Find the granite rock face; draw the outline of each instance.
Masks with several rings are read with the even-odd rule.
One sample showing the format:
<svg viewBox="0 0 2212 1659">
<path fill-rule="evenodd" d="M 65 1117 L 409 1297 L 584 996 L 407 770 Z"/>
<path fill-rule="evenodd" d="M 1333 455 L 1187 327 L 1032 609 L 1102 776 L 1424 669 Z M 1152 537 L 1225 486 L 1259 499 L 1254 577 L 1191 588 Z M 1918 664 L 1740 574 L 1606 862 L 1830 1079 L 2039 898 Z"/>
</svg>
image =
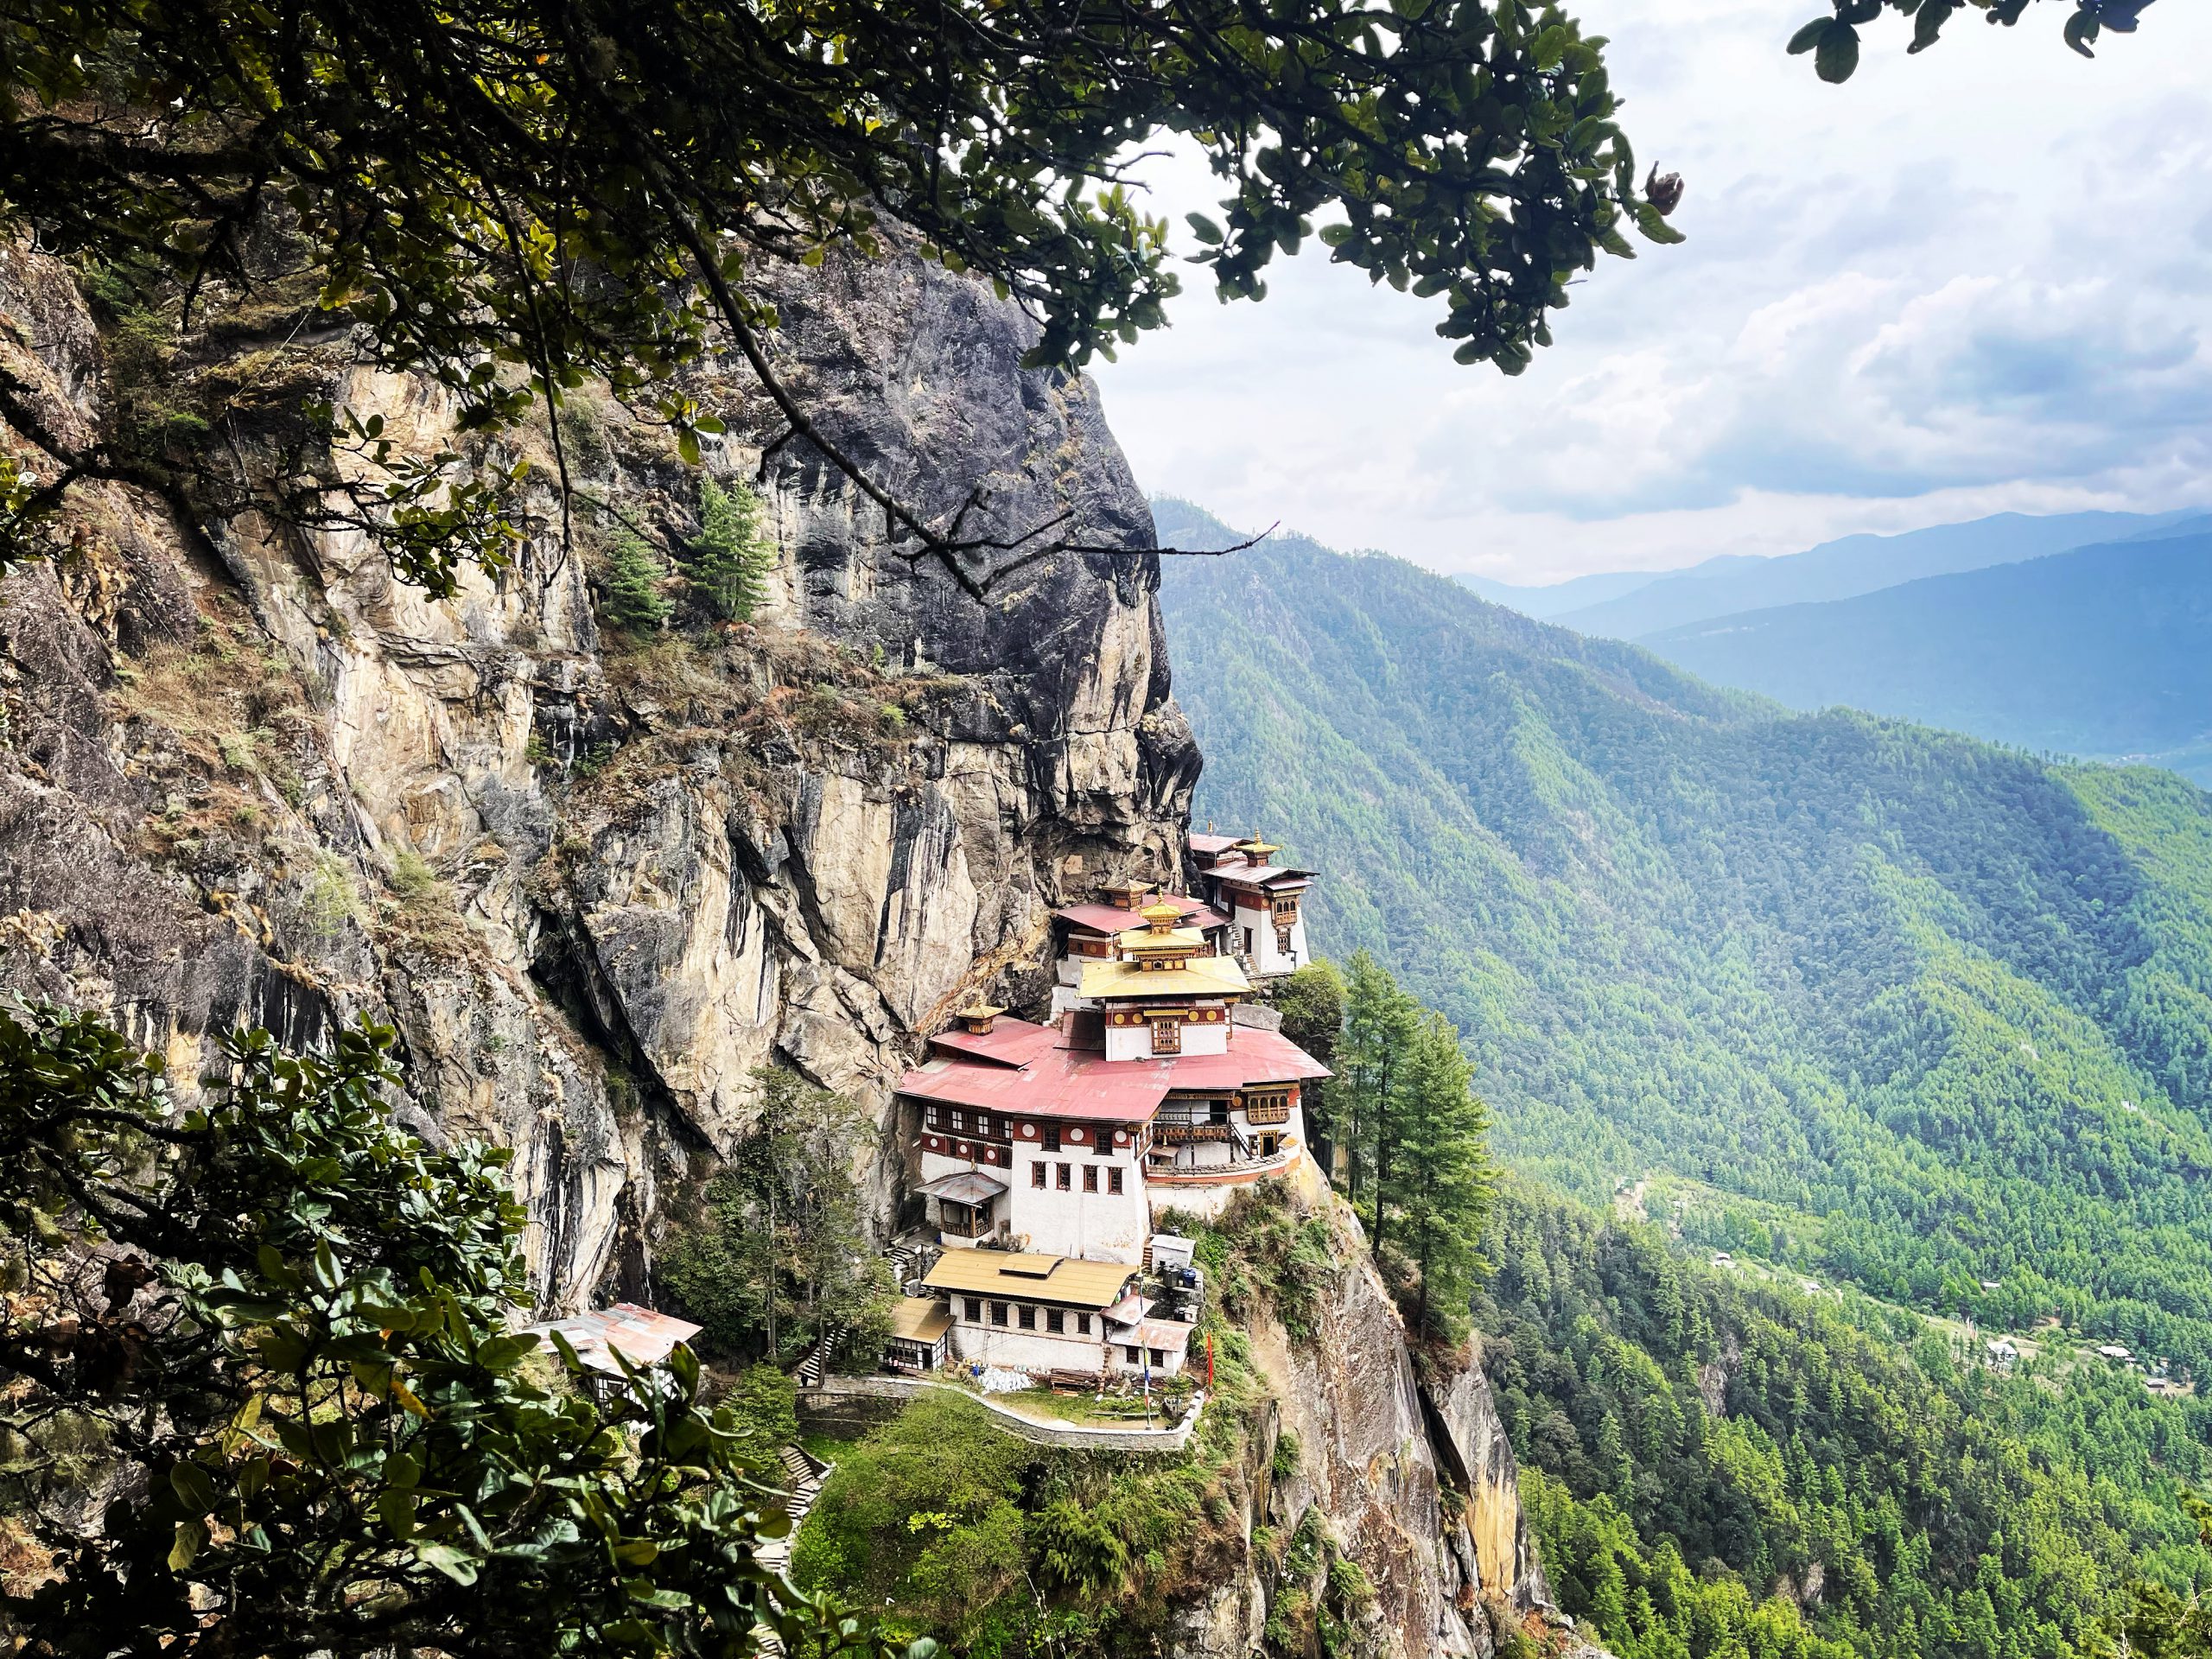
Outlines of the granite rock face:
<svg viewBox="0 0 2212 1659">
<path fill-rule="evenodd" d="M 1335 1237 L 1338 1268 L 1306 1325 L 1293 1332 L 1271 1314 L 1255 1322 L 1252 1354 L 1274 1401 L 1276 1431 L 1293 1439 L 1298 1453 L 1282 1478 L 1252 1478 L 1248 1534 L 1263 1523 L 1282 1540 L 1316 1522 L 1331 1551 L 1357 1565 L 1374 1596 L 1348 1635 L 1357 1651 L 1385 1659 L 1438 1656 L 1491 1659 L 1496 1620 L 1557 1622 L 1517 1495 L 1517 1468 L 1474 1349 L 1417 1365 L 1396 1304 L 1370 1262 L 1357 1217 L 1310 1177 L 1296 1199 L 1302 1214 L 1325 1216 Z M 1176 1653 L 1182 1659 L 1253 1652 L 1278 1599 L 1294 1587 L 1318 1599 L 1326 1572 L 1305 1586 L 1284 1583 L 1281 1565 L 1255 1552 L 1191 1613 Z"/>
<path fill-rule="evenodd" d="M 18 569 L 0 586 L 0 978 L 11 988 L 106 1009 L 192 1077 L 213 1033 L 253 1022 L 301 1042 L 362 1011 L 401 1032 L 411 1123 L 429 1135 L 480 1134 L 514 1146 L 541 1300 L 559 1309 L 646 1274 L 657 1204 L 753 1121 L 755 1067 L 779 1061 L 880 1109 L 923 1034 L 975 990 L 1037 970 L 1050 909 L 1109 872 L 1172 873 L 1198 758 L 1172 700 L 1151 557 L 1065 555 L 1027 564 L 977 602 L 935 560 L 906 558 L 821 455 L 791 442 L 742 366 L 709 366 L 687 389 L 729 425 L 705 458 L 709 475 L 756 478 L 783 556 L 755 624 L 639 646 L 601 633 L 587 575 L 592 531 L 565 543 L 550 491 L 535 501 L 544 526 L 496 581 L 472 572 L 448 603 L 396 583 L 380 552 L 353 531 L 306 533 L 246 515 L 193 524 L 149 494 L 111 484 L 81 486 L 70 503 L 68 560 Z M 1022 370 L 1031 327 L 980 284 L 897 255 L 785 278 L 774 353 L 832 439 L 915 500 L 1001 541 L 1053 520 L 1107 546 L 1148 545 L 1151 518 L 1085 380 Z M 452 406 L 435 387 L 362 368 L 341 333 L 235 343 L 260 377 L 226 434 L 245 466 L 267 465 L 313 400 L 374 414 L 414 453 L 449 442 Z M 43 435 L 82 447 L 114 391 L 100 336 L 64 268 L 15 247 L 0 255 L 0 353 Z M 658 431 L 583 398 L 563 419 L 563 448 L 582 491 L 669 550 L 697 531 L 697 482 Z M 874 1177 L 877 1224 L 893 1221 L 901 1174 L 887 1158 Z"/>
</svg>

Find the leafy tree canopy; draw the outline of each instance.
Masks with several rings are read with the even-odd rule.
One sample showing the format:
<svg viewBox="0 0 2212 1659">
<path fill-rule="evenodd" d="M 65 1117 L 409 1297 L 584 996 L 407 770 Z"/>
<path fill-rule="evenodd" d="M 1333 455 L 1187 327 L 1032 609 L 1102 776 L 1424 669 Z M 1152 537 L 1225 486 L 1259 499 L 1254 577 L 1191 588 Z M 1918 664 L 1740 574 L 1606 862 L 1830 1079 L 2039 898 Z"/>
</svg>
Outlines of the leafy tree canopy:
<svg viewBox="0 0 2212 1659">
<path fill-rule="evenodd" d="M 1936 44 L 1953 16 L 1971 10 L 1979 11 L 1987 23 L 2010 27 L 2019 22 L 2031 0 L 1832 0 L 1833 14 L 1808 22 L 1793 35 L 1788 48 L 1792 54 L 1813 54 L 1817 74 L 1823 79 L 1838 84 L 1851 78 L 1860 60 L 1860 27 L 1883 22 L 1885 12 L 1912 20 L 1914 35 L 1907 51 L 1916 54 Z M 2072 0 L 2062 29 L 2066 44 L 2085 57 L 2094 55 L 2093 48 L 2105 30 L 2123 34 L 2135 32 L 2140 15 L 2153 0 Z"/>
<path fill-rule="evenodd" d="M 1326 235 L 1338 260 L 1441 302 L 1459 359 L 1523 367 L 1573 273 L 1630 249 L 1624 229 L 1677 239 L 1637 185 L 1599 48 L 1557 6 L 1520 0 L 1274 0 L 1126 6 L 1111 0 L 802 0 L 792 5 L 698 6 L 685 0 L 474 0 L 435 9 L 378 0 L 90 0 L 0 14 L 0 58 L 10 94 L 0 128 L 0 204 L 44 246 L 106 270 L 165 273 L 192 306 L 304 266 L 324 310 L 359 324 L 376 362 L 432 376 L 459 396 L 464 429 L 499 429 L 594 379 L 674 426 L 687 455 L 715 423 L 677 387 L 717 326 L 750 360 L 797 432 L 845 468 L 900 537 L 941 548 L 956 541 L 837 452 L 777 377 L 764 336 L 777 321 L 756 280 L 765 261 L 818 262 L 838 244 L 879 249 L 887 219 L 912 227 L 944 265 L 982 272 L 1039 320 L 1034 364 L 1072 367 L 1160 325 L 1177 287 L 1163 224 L 1143 214 L 1127 182 L 1143 144 L 1172 132 L 1201 147 L 1226 189 L 1218 219 L 1194 219 L 1203 265 L 1222 299 L 1262 296 L 1265 266 L 1312 233 L 1314 213 L 1341 210 Z M 444 551 L 421 548 L 404 575 L 449 591 L 457 559 L 497 562 L 497 537 L 456 535 Z M 103 458 L 69 454 L 59 473 L 9 484 L 18 528 Z"/>
<path fill-rule="evenodd" d="M 473 1144 L 439 1153 L 392 1130 L 379 1097 L 394 1084 L 390 1031 L 366 1026 L 340 1033 L 327 1058 L 289 1057 L 261 1032 L 232 1038 L 207 1104 L 177 1110 L 160 1067 L 96 1017 L 35 1007 L 0 1014 L 0 1215 L 8 1225 L 7 1298 L 0 1311 L 0 1429 L 8 1510 L 45 1566 L 22 1573 L 3 1611 L 31 1654 L 298 1656 L 426 1648 L 459 1656 L 736 1656 L 754 1652 L 763 1623 L 796 1655 L 874 1652 L 870 1629 L 785 1585 L 757 1562 L 756 1541 L 789 1525 L 773 1493 L 748 1478 L 747 1421 L 699 1403 L 697 1363 L 681 1349 L 665 1371 L 628 1376 L 594 1401 L 566 1344 L 553 1364 L 505 1317 L 529 1294 L 516 1248 L 523 1221 L 499 1168 L 506 1154 Z"/>
</svg>

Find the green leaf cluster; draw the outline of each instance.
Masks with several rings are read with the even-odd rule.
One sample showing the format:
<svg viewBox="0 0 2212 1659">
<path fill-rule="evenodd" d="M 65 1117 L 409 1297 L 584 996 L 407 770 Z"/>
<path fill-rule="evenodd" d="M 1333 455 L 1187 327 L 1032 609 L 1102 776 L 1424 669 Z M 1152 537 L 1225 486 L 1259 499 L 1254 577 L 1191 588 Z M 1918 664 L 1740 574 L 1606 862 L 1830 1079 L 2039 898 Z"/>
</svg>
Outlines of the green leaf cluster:
<svg viewBox="0 0 2212 1659">
<path fill-rule="evenodd" d="M 702 1403 L 698 1363 L 681 1348 L 664 1369 L 595 1381 L 557 1335 L 551 1357 L 508 1318 L 531 1294 L 518 1251 L 524 1218 L 506 1185 L 505 1153 L 466 1142 L 439 1151 L 393 1130 L 385 1102 L 397 1086 L 390 1031 L 365 1024 L 330 1033 L 323 1054 L 290 1054 L 261 1031 L 229 1037 L 196 1103 L 175 1100 L 160 1066 L 97 1017 L 42 1006 L 0 1012 L 0 1128 L 13 1150 L 0 1174 L 0 1212 L 17 1226 L 0 1357 L 15 1382 L 0 1410 L 10 1512 L 49 1565 L 15 1580 L 5 1606 L 13 1628 L 42 1652 L 92 1656 L 138 1649 L 283 1656 L 419 1648 L 484 1655 L 746 1655 L 770 1629 L 795 1653 L 882 1652 L 872 1625 L 784 1584 L 758 1560 L 758 1543 L 789 1528 L 775 1491 L 758 1482 L 739 1414 Z M 87 1525 L 48 1490 L 90 1444 L 115 1498 Z"/>
<path fill-rule="evenodd" d="M 2020 22 L 2031 0 L 1832 0 L 1832 15 L 1814 19 L 1796 31 L 1787 46 L 1790 54 L 1813 54 L 1818 76 L 1835 85 L 1848 79 L 1859 64 L 1861 27 L 1881 21 L 1885 11 L 1912 21 L 1914 33 L 1907 52 L 1916 54 L 1936 43 L 1951 16 L 1971 9 L 1979 10 L 1986 22 L 2010 27 Z M 2104 29 L 2132 34 L 2152 0 L 2058 0 L 2069 10 L 2061 33 L 2067 46 L 2083 57 L 2091 57 Z"/>
</svg>

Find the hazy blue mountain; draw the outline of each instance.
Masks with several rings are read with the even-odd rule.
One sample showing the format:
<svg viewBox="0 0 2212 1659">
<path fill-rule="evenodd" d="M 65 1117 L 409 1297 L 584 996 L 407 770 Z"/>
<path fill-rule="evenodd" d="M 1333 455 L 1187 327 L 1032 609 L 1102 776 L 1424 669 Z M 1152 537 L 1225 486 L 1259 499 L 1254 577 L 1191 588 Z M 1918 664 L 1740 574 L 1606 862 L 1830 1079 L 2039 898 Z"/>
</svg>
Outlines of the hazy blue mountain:
<svg viewBox="0 0 2212 1659">
<path fill-rule="evenodd" d="M 1707 619 L 1778 606 L 1848 598 L 1917 579 L 2031 559 L 2099 542 L 2112 542 L 2147 532 L 2154 535 L 2196 514 L 2192 512 L 2152 515 L 2093 512 L 2037 518 L 2012 513 L 1888 537 L 1857 534 L 1800 553 L 1771 558 L 1725 556 L 1640 584 L 1618 597 L 1548 613 L 1548 620 L 1582 632 L 1630 640 Z"/>
<path fill-rule="evenodd" d="M 2212 532 L 2089 547 L 2035 560 L 1909 582 L 1856 598 L 1760 610 L 1705 620 L 1649 636 L 1641 644 L 1710 680 L 1762 693 L 1800 709 L 1842 704 L 1910 718 L 2034 749 L 2156 761 L 2212 786 Z"/>
<path fill-rule="evenodd" d="M 1539 620 L 1554 619 L 1561 613 L 1621 597 L 1671 573 L 1653 571 L 1599 572 L 1544 586 L 1522 586 L 1470 574 L 1457 575 L 1456 580 L 1483 598 Z"/>
</svg>

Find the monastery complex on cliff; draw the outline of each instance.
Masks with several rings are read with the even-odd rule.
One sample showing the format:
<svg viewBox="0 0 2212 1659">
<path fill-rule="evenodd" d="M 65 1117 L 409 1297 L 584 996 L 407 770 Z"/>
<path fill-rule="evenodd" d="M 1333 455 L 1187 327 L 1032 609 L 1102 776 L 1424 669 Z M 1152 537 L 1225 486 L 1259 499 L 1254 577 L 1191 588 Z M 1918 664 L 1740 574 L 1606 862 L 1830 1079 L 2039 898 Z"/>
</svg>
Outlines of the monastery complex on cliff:
<svg viewBox="0 0 2212 1659">
<path fill-rule="evenodd" d="M 1255 984 L 1308 962 L 1301 901 L 1313 874 L 1275 865 L 1276 849 L 1260 838 L 1192 836 L 1197 894 L 1156 893 L 1146 884 L 1111 884 L 1055 915 L 1056 974 L 1048 1023 L 1030 1023 L 985 1005 L 965 1008 L 899 1085 L 915 1128 L 911 1154 L 938 1255 L 898 1314 L 889 1360 L 901 1370 L 931 1370 L 948 1363 L 1033 1374 L 1171 1376 L 1182 1368 L 1199 1287 L 1185 1241 L 1156 1233 L 1156 1210 L 1213 1216 L 1244 1185 L 1288 1173 L 1306 1156 L 1302 1090 L 1328 1071 L 1281 1034 L 1272 1012 L 1253 1005 Z"/>
</svg>

